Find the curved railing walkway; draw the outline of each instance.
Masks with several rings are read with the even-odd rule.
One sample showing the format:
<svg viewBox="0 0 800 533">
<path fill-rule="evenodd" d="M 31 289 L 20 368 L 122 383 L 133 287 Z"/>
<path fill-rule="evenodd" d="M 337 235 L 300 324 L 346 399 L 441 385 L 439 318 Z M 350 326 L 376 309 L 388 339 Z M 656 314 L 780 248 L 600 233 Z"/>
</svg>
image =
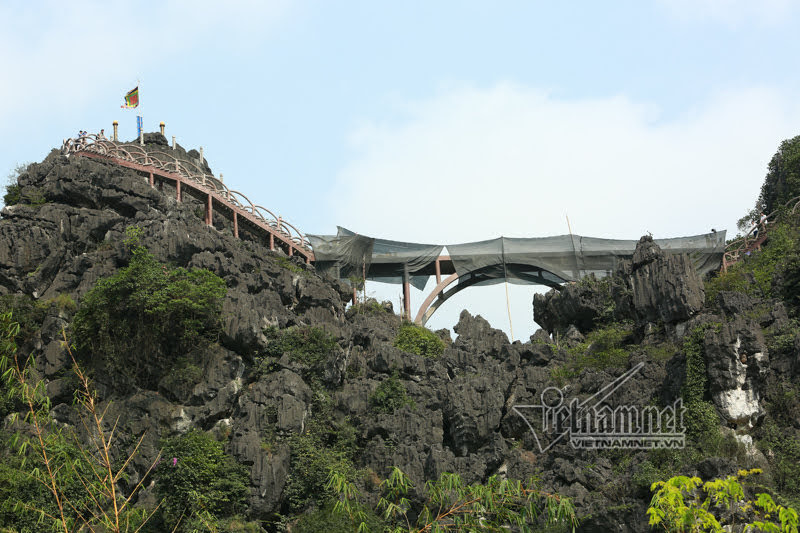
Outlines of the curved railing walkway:
<svg viewBox="0 0 800 533">
<path fill-rule="evenodd" d="M 205 196 L 205 223 L 213 228 L 213 214 L 214 204 L 230 209 L 234 236 L 238 239 L 240 219 L 266 233 L 271 250 L 281 246 L 290 256 L 301 255 L 307 263 L 314 260 L 313 251 L 308 240 L 298 229 L 264 207 L 253 203 L 242 193 L 230 189 L 212 175 L 207 173 L 195 163 L 162 151 L 147 149 L 139 144 L 114 142 L 99 136 L 90 134 L 74 139 L 66 139 L 62 146 L 62 153 L 104 160 L 148 174 L 150 187 L 155 187 L 155 176 L 175 182 L 177 202 L 182 201 L 182 189 L 187 187 Z"/>
<path fill-rule="evenodd" d="M 764 221 L 760 221 L 755 225 L 743 236 L 734 240 L 726 246 L 726 250 L 723 256 L 722 271 L 727 273 L 727 269 L 735 264 L 754 251 L 760 250 L 762 244 L 767 240 L 769 228 L 773 226 L 781 210 L 779 209 L 769 214 Z M 800 207 L 800 196 L 797 196 L 785 203 L 784 207 L 791 207 L 791 213 L 795 214 Z"/>
</svg>

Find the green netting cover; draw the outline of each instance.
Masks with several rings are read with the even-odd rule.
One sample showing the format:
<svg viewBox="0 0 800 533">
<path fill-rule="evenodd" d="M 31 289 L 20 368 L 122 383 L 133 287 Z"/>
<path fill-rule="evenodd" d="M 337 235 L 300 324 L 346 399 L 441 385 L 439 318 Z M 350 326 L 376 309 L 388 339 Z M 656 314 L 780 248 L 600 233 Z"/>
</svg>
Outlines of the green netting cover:
<svg viewBox="0 0 800 533">
<path fill-rule="evenodd" d="M 632 256 L 638 241 L 595 238 L 576 235 L 563 235 L 541 238 L 500 238 L 470 243 L 447 245 L 447 250 L 460 279 L 479 277 L 481 285 L 507 281 L 519 284 L 540 284 L 552 286 L 567 281 L 576 281 L 590 274 L 600 278 L 611 274 L 619 262 Z M 359 235 L 340 227 L 336 236 L 308 236 L 315 253 L 317 268 L 342 278 L 354 275 L 360 278 L 363 269 L 367 270 L 367 279 L 400 284 L 406 274 L 413 286 L 421 290 L 434 271 L 434 264 L 444 247 L 440 245 L 420 244 L 371 238 Z M 726 231 L 720 231 L 701 235 L 654 240 L 667 253 L 688 253 L 702 276 L 719 267 L 724 252 Z"/>
<path fill-rule="evenodd" d="M 337 227 L 337 236 L 307 235 L 315 253 L 315 264 L 317 268 L 343 279 L 354 276 L 360 279 L 365 269 L 367 279 L 389 283 L 402 283 L 404 275 L 408 276 L 410 284 L 420 290 L 424 289 L 430 275 L 419 271 L 428 267 L 441 255 L 443 245 L 435 245 L 411 243 L 372 238 L 360 235 L 341 227 Z"/>
<path fill-rule="evenodd" d="M 612 274 L 619 261 L 632 257 L 638 241 L 595 238 L 576 235 L 563 235 L 541 238 L 500 238 L 484 241 L 446 246 L 459 278 L 478 273 L 485 278 L 479 285 L 501 282 L 506 279 L 510 282 L 520 284 L 538 283 L 547 285 L 567 281 L 576 281 L 590 274 L 600 278 Z M 719 267 L 725 246 L 725 231 L 700 235 L 654 240 L 667 253 L 686 253 L 690 255 L 699 273 L 703 275 Z"/>
</svg>

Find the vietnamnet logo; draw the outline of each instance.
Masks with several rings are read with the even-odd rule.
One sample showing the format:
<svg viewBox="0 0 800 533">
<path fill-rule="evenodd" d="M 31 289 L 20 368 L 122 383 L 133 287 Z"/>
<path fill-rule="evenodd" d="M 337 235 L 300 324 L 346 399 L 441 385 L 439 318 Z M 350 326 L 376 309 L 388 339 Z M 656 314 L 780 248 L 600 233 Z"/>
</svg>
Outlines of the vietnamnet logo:
<svg viewBox="0 0 800 533">
<path fill-rule="evenodd" d="M 655 406 L 618 406 L 612 409 L 605 401 L 643 368 L 644 363 L 639 363 L 622 375 L 585 400 L 574 398 L 566 402 L 562 390 L 555 387 L 547 387 L 540 395 L 541 405 L 516 405 L 511 408 L 527 423 L 541 454 L 559 442 L 568 439 L 571 446 L 585 449 L 618 448 L 634 449 L 683 448 L 685 444 L 685 428 L 683 422 L 684 407 L 680 398 L 671 405 L 660 409 Z"/>
</svg>

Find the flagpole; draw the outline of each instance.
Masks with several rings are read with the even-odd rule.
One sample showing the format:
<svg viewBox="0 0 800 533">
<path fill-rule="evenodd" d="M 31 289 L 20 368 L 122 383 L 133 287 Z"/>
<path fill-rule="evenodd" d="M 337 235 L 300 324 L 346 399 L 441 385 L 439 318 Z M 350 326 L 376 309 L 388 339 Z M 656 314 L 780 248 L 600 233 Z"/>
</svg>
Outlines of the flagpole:
<svg viewBox="0 0 800 533">
<path fill-rule="evenodd" d="M 140 145 L 144 145 L 143 140 L 144 128 L 142 108 L 141 99 L 141 87 L 140 80 L 137 78 L 138 97 L 139 107 L 140 110 L 138 116 L 139 120 L 137 121 L 141 124 L 140 131 Z"/>
</svg>

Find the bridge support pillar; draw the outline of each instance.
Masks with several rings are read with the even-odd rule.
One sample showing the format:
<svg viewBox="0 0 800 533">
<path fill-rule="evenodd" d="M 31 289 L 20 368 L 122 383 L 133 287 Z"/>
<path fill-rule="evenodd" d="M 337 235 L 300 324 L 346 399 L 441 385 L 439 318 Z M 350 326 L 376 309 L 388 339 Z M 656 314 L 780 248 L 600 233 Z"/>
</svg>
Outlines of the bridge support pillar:
<svg viewBox="0 0 800 533">
<path fill-rule="evenodd" d="M 274 234 L 270 232 L 269 237 L 269 247 L 271 251 L 275 251 Z"/>
<path fill-rule="evenodd" d="M 289 257 L 292 257 L 293 255 L 293 248 L 290 244 L 288 253 Z"/>
<path fill-rule="evenodd" d="M 233 233 L 235 238 L 239 238 L 238 223 L 238 218 L 237 213 L 234 209 L 233 214 Z"/>
<path fill-rule="evenodd" d="M 442 282 L 441 281 L 441 270 L 440 259 L 437 258 L 435 262 L 435 272 L 437 285 Z"/>
<path fill-rule="evenodd" d="M 150 172 L 149 173 L 149 185 L 152 187 L 150 188 L 154 188 L 154 175 L 152 171 Z"/>
<path fill-rule="evenodd" d="M 211 194 L 207 194 L 206 217 L 206 224 L 209 226 L 213 226 L 213 211 L 212 198 Z"/>
<path fill-rule="evenodd" d="M 403 273 L 403 294 L 404 314 L 404 318 L 410 320 L 411 314 L 410 289 L 409 276 L 407 270 Z"/>
<path fill-rule="evenodd" d="M 181 181 L 177 179 L 176 184 L 176 200 L 179 204 L 182 200 L 181 193 Z"/>
</svg>

